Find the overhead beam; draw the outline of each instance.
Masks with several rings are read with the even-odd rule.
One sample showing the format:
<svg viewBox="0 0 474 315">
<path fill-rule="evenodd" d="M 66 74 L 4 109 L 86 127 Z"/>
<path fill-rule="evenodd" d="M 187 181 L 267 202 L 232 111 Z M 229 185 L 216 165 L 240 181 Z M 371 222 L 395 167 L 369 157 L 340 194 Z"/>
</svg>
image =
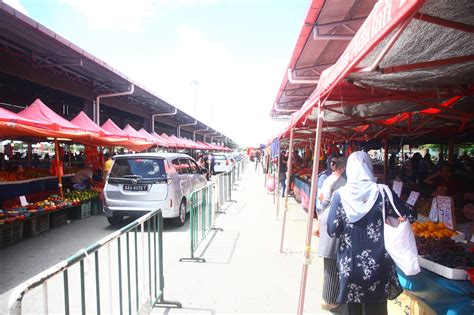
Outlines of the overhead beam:
<svg viewBox="0 0 474 315">
<path fill-rule="evenodd" d="M 474 55 L 469 55 L 467 56 L 463 56 L 444 59 L 424 62 L 396 66 L 383 68 L 380 68 L 380 72 L 384 74 L 388 74 L 395 73 L 404 72 L 421 69 L 448 65 L 469 62 L 474 60 Z"/>
<path fill-rule="evenodd" d="M 452 21 L 443 19 L 441 18 L 418 12 L 414 16 L 414 18 L 419 20 L 433 24 L 439 25 L 445 27 L 455 29 L 461 31 L 472 33 L 474 33 L 474 27 L 466 24 Z"/>
</svg>

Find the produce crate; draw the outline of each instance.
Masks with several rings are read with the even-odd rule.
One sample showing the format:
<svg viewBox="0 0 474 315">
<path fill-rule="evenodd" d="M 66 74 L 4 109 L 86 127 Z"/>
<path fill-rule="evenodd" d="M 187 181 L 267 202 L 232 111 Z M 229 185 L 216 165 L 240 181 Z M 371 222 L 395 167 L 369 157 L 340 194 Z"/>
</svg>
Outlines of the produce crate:
<svg viewBox="0 0 474 315">
<path fill-rule="evenodd" d="M 50 217 L 50 226 L 52 227 L 56 227 L 67 223 L 68 219 L 68 214 L 65 212 L 61 212 L 57 213 L 52 213 Z"/>
<path fill-rule="evenodd" d="M 24 222 L 22 221 L 16 221 L 12 223 L 7 223 L 0 225 L 0 248 L 2 248 L 10 245 L 20 241 L 23 239 L 23 232 Z"/>
<path fill-rule="evenodd" d="M 91 216 L 91 203 L 90 201 L 86 201 L 81 204 L 75 207 L 71 208 L 70 213 L 70 218 L 73 219 L 83 219 L 87 217 Z"/>
<path fill-rule="evenodd" d="M 102 213 L 103 207 L 102 200 L 98 197 L 96 197 L 91 199 L 91 215 L 97 215 Z"/>
<path fill-rule="evenodd" d="M 32 237 L 49 229 L 49 225 L 50 215 L 49 213 L 44 213 L 46 214 L 41 214 L 33 216 L 28 219 L 24 221 L 24 236 L 27 237 Z"/>
<path fill-rule="evenodd" d="M 435 262 L 431 261 L 420 256 L 419 258 L 419 262 L 420 266 L 433 272 L 446 278 L 454 280 L 467 280 L 468 276 L 466 270 L 462 269 L 450 268 Z"/>
</svg>

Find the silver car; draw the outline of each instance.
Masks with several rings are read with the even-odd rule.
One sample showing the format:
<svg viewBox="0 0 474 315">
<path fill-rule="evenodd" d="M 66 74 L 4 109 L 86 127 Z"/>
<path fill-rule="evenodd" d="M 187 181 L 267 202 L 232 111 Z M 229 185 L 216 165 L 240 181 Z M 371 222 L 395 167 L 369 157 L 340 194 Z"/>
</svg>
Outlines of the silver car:
<svg viewBox="0 0 474 315">
<path fill-rule="evenodd" d="M 184 225 L 188 210 L 188 201 L 192 192 L 207 185 L 206 178 L 201 174 L 206 170 L 201 170 L 193 158 L 185 154 L 173 153 L 144 153 L 140 154 L 120 155 L 115 157 L 110 171 L 107 175 L 104 190 L 104 213 L 110 224 L 120 224 L 126 216 L 138 217 L 146 213 L 160 208 L 164 218 L 173 218 L 176 225 Z"/>
</svg>

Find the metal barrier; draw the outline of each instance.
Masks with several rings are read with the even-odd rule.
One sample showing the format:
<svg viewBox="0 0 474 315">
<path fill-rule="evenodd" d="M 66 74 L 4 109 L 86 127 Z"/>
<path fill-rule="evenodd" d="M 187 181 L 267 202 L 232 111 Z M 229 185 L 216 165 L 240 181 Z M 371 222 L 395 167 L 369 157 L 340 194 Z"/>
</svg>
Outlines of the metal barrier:
<svg viewBox="0 0 474 315">
<path fill-rule="evenodd" d="M 182 307 L 179 302 L 164 301 L 163 243 L 163 222 L 161 210 L 155 210 L 89 246 L 84 248 L 68 258 L 19 285 L 12 292 L 9 302 L 9 314 L 36 313 L 60 313 L 69 314 L 73 313 L 90 314 L 140 313 L 151 312 L 152 306 L 167 305 Z"/>
<path fill-rule="evenodd" d="M 219 210 L 226 202 L 230 202 L 232 200 L 232 196 L 231 173 L 229 172 L 225 172 L 227 173 L 222 173 L 215 176 L 214 176 L 216 191 L 216 209 Z"/>
<path fill-rule="evenodd" d="M 212 183 L 192 193 L 190 197 L 190 228 L 191 240 L 190 247 L 191 257 L 185 258 L 181 258 L 180 261 L 192 261 L 205 262 L 205 258 L 196 257 L 194 256 L 196 250 L 211 230 L 223 230 L 215 227 L 214 224 L 215 219 L 216 205 L 214 201 L 214 196 L 215 184 Z"/>
</svg>

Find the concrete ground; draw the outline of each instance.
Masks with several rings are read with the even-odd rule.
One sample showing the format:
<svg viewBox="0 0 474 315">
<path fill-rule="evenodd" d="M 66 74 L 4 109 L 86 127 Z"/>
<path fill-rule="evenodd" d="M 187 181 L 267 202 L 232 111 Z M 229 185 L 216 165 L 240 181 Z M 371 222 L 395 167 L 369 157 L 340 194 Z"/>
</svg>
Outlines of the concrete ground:
<svg viewBox="0 0 474 315">
<path fill-rule="evenodd" d="M 244 176 L 238 183 L 237 189 L 231 197 L 235 202 L 227 205 L 226 213 L 218 216 L 215 226 L 224 230 L 209 233 L 205 243 L 200 246 L 198 255 L 207 261 L 203 263 L 178 261 L 183 257 L 189 257 L 189 252 L 180 250 L 171 251 L 165 247 L 165 299 L 180 301 L 183 305 L 183 309 L 167 308 L 154 308 L 151 314 L 229 314 L 233 313 L 246 314 L 295 314 L 297 309 L 303 263 L 303 249 L 305 245 L 307 215 L 300 205 L 290 198 L 283 253 L 280 253 L 280 246 L 283 209 L 277 219 L 273 194 L 268 193 L 264 187 L 264 175 L 256 173 L 254 164 L 250 163 Z M 313 253 L 314 258 L 309 268 L 306 293 L 305 314 L 331 314 L 320 309 L 322 286 L 322 260 Z M 171 237 L 190 237 L 183 234 L 178 234 L 167 232 L 164 244 L 170 244 L 166 240 Z M 317 238 L 312 237 L 313 252 L 317 245 Z"/>
</svg>

